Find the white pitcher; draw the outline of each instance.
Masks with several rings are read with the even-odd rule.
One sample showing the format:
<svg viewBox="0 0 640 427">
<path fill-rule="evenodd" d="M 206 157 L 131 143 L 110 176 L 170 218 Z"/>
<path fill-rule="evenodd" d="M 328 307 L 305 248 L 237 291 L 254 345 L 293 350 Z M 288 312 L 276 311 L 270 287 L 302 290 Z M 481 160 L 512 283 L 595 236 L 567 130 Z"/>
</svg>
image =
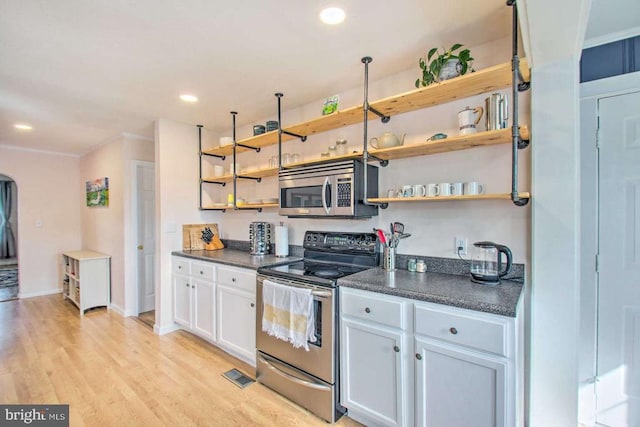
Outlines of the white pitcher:
<svg viewBox="0 0 640 427">
<path fill-rule="evenodd" d="M 467 107 L 463 110 L 458 113 L 458 119 L 459 123 L 460 135 L 465 135 L 475 133 L 477 132 L 477 125 L 480 121 L 483 115 L 484 110 L 481 106 L 477 106 L 479 107 L 473 108 Z"/>
</svg>

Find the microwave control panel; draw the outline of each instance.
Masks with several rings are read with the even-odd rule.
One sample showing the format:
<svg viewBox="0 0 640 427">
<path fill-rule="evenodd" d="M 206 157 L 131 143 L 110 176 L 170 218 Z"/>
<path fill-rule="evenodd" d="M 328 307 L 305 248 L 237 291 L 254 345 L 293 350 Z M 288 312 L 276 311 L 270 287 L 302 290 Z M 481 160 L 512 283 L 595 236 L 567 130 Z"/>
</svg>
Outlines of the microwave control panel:
<svg viewBox="0 0 640 427">
<path fill-rule="evenodd" d="M 352 183 L 350 178 L 339 178 L 337 181 L 337 207 L 346 207 L 348 208 L 352 206 Z"/>
</svg>

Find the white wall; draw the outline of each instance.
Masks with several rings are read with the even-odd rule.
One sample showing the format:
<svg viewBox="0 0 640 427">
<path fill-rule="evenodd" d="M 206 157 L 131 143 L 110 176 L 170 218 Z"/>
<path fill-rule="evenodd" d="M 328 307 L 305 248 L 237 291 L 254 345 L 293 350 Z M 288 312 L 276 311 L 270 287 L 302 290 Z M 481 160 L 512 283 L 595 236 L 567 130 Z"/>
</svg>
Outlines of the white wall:
<svg viewBox="0 0 640 427">
<path fill-rule="evenodd" d="M 81 162 L 81 170 L 82 182 L 104 177 L 109 177 L 109 205 L 104 207 L 87 207 L 85 202 L 82 207 L 82 247 L 111 255 L 111 297 L 112 307 L 122 314 L 130 312 L 129 305 L 134 304 L 125 297 L 125 278 L 135 280 L 134 272 L 135 264 L 125 246 L 132 226 L 129 215 L 131 202 L 131 175 L 130 160 L 153 160 L 153 142 L 139 139 L 129 136 L 123 136 L 110 143 L 104 145 L 82 157 Z"/>
<path fill-rule="evenodd" d="M 65 251 L 78 250 L 81 244 L 80 207 L 84 202 L 79 170 L 79 158 L 57 154 L 0 147 L 0 173 L 8 176 L 15 181 L 18 189 L 18 256 L 20 265 L 19 272 L 19 294 L 20 298 L 47 294 L 61 291 L 60 276 L 60 254 Z"/>
</svg>

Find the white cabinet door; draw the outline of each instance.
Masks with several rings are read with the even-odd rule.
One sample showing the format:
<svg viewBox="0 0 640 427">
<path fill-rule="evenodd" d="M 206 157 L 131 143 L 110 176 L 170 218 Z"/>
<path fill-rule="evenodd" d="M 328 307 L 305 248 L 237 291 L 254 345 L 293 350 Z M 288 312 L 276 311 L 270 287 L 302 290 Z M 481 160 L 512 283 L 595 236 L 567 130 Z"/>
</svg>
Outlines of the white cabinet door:
<svg viewBox="0 0 640 427">
<path fill-rule="evenodd" d="M 341 329 L 341 396 L 343 406 L 360 413 L 371 419 L 374 423 L 389 426 L 403 426 L 403 403 L 408 399 L 405 395 L 403 386 L 405 378 L 404 374 L 405 368 L 402 355 L 412 349 L 403 347 L 403 334 L 392 330 L 379 328 L 351 320 L 342 320 Z"/>
<path fill-rule="evenodd" d="M 184 327 L 191 328 L 191 314 L 192 310 L 191 306 L 192 302 L 191 297 L 191 285 L 189 277 L 178 275 L 173 275 L 174 299 L 174 321 Z"/>
<path fill-rule="evenodd" d="M 422 337 L 415 337 L 415 356 L 416 374 L 415 395 L 416 426 L 441 427 L 503 427 L 512 423 L 507 423 L 507 362 L 502 359 L 484 355 Z"/>
<path fill-rule="evenodd" d="M 251 293 L 235 288 L 222 285 L 218 285 L 217 290 L 217 343 L 222 347 L 255 366 L 256 347 L 255 340 L 256 317 L 255 304 L 255 295 Z"/>
<path fill-rule="evenodd" d="M 213 341 L 215 340 L 214 309 L 215 307 L 215 290 L 214 283 L 193 278 L 192 281 L 193 305 L 193 331 L 202 337 Z"/>
</svg>

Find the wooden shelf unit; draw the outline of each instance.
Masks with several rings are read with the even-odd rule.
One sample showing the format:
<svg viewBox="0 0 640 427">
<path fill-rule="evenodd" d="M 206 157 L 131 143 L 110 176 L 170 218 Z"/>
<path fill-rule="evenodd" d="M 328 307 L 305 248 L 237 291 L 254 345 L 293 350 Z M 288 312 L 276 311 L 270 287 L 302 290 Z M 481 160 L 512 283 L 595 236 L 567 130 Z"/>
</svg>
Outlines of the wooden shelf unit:
<svg viewBox="0 0 640 427">
<path fill-rule="evenodd" d="M 368 103 L 371 107 L 389 116 L 396 115 L 429 107 L 449 102 L 460 98 L 461 94 L 468 97 L 501 89 L 510 86 L 512 82 L 511 62 L 506 62 L 452 79 Z M 284 127 L 283 130 L 299 135 L 307 136 L 359 123 L 363 121 L 363 105 L 359 104 L 336 112 L 326 116 L 322 116 L 290 126 Z M 278 144 L 278 131 L 272 131 L 267 133 L 236 141 L 241 144 L 259 148 Z M 233 153 L 233 145 L 219 147 L 203 150 L 204 154 L 227 156 Z M 524 79 L 528 81 L 530 76 L 527 60 L 524 58 L 520 60 L 520 68 Z M 282 141 L 296 139 L 296 137 L 283 133 Z M 369 113 L 368 120 L 379 119 L 377 115 Z M 249 150 L 248 148 L 237 146 L 237 153 Z"/>
<path fill-rule="evenodd" d="M 457 196 L 413 197 L 399 198 L 369 198 L 368 202 L 389 203 L 395 203 L 399 202 L 403 203 L 420 202 L 432 202 L 457 201 L 480 200 L 511 200 L 511 193 L 495 193 L 493 194 L 465 195 Z M 530 198 L 530 192 L 519 192 L 518 196 L 522 198 Z"/>
<path fill-rule="evenodd" d="M 83 250 L 77 251 L 66 252 L 62 254 L 62 280 L 63 298 L 69 300 L 79 308 L 81 317 L 85 311 L 91 308 L 104 306 L 109 307 L 110 301 L 110 256 L 100 253 L 92 251 Z"/>
</svg>

